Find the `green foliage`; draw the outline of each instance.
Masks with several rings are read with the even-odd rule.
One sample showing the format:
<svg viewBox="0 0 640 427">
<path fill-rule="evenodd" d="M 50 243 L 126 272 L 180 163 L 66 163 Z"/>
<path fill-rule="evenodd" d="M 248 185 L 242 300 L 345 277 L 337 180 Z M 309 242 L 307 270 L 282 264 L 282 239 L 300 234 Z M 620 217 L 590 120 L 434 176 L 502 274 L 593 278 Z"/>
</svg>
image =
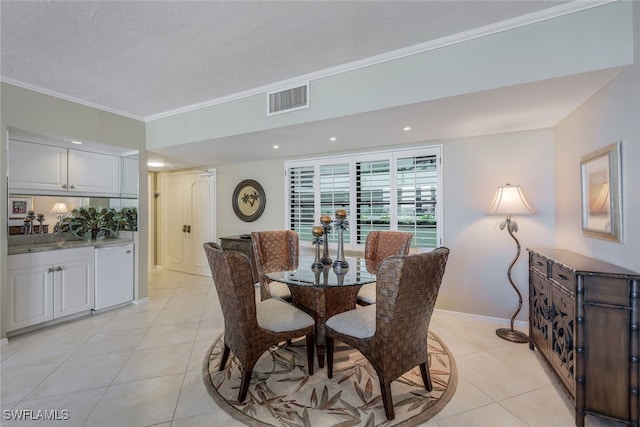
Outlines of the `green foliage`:
<svg viewBox="0 0 640 427">
<path fill-rule="evenodd" d="M 122 230 L 137 231 L 137 208 L 124 208 L 119 212 L 112 208 L 98 210 L 93 207 L 80 207 L 74 209 L 63 217 L 61 221 L 60 228 L 61 232 L 70 232 L 77 237 L 86 240 L 100 240 L 115 235 L 118 230 Z"/>
</svg>

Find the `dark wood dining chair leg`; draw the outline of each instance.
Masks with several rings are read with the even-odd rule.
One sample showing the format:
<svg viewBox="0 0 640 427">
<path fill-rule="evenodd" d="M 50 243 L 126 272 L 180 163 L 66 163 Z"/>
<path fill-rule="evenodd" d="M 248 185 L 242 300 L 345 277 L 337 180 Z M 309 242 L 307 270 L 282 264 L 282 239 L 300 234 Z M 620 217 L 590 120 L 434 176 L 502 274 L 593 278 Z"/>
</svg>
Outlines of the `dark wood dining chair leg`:
<svg viewBox="0 0 640 427">
<path fill-rule="evenodd" d="M 246 398 L 246 397 L 250 383 L 252 374 L 252 369 L 243 369 L 238 400 L 239 402 L 243 402 Z"/>
<path fill-rule="evenodd" d="M 306 338 L 307 354 L 308 372 L 309 376 L 314 375 L 314 355 L 315 339 L 315 335 L 307 335 Z"/>
<path fill-rule="evenodd" d="M 230 351 L 230 349 L 225 343 L 223 353 L 220 364 L 219 368 L 219 372 L 220 371 L 224 370 L 225 367 L 229 357 Z"/>
<path fill-rule="evenodd" d="M 425 388 L 428 391 L 432 391 L 433 389 L 429 370 L 425 362 L 419 365 L 421 366 L 420 367 L 421 373 Z"/>
<path fill-rule="evenodd" d="M 326 350 L 327 368 L 327 372 L 328 378 L 332 378 L 333 374 L 333 366 L 334 344 L 334 338 L 330 337 L 326 337 Z"/>
<path fill-rule="evenodd" d="M 320 369 L 324 368 L 325 359 L 326 345 L 316 344 L 317 358 L 319 366 Z"/>
<path fill-rule="evenodd" d="M 390 384 L 384 384 L 383 381 L 380 381 L 381 394 L 385 411 L 387 419 L 392 420 L 395 418 L 395 415 L 393 406 L 393 402 L 391 392 Z"/>
</svg>

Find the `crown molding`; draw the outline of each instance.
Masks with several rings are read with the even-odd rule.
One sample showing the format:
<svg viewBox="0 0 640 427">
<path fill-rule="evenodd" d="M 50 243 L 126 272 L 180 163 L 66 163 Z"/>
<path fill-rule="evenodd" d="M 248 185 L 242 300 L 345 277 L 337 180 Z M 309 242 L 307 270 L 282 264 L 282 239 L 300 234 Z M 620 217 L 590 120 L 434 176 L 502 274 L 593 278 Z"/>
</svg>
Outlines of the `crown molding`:
<svg viewBox="0 0 640 427">
<path fill-rule="evenodd" d="M 41 87 L 10 78 L 0 77 L 0 82 L 8 84 L 57 98 L 85 106 L 132 119 L 143 122 L 146 121 L 145 117 L 136 115 L 126 112 L 108 107 L 82 99 L 77 98 Z"/>
<path fill-rule="evenodd" d="M 229 95 L 144 117 L 111 108 L 12 79 L 0 77 L 0 81 L 51 96 L 140 121 L 148 122 L 234 101 L 268 92 L 290 87 L 301 82 L 310 83 L 315 80 L 391 61 L 445 47 L 532 24 L 620 1 L 621 0 L 575 0 L 551 8 L 545 9 L 475 29 L 385 53 L 349 63 L 321 70 L 304 75 L 239 92 Z"/>
<path fill-rule="evenodd" d="M 315 80 L 391 61 L 445 47 L 547 20 L 615 2 L 620 0 L 576 0 L 567 3 L 475 29 L 423 43 L 411 46 L 338 66 L 329 68 L 297 77 L 225 96 L 146 117 L 147 122 L 160 119 L 249 97 L 293 86 L 301 82 L 310 83 Z"/>
</svg>

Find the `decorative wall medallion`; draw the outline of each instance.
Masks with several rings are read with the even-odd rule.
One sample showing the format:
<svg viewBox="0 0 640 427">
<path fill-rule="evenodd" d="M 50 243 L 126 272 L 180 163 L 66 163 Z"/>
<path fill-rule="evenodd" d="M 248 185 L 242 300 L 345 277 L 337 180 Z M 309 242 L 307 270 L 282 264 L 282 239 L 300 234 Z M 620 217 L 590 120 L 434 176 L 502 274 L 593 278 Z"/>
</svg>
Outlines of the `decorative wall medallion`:
<svg viewBox="0 0 640 427">
<path fill-rule="evenodd" d="M 264 211 L 266 203 L 266 198 L 264 190 L 260 184 L 254 180 L 248 179 L 240 182 L 235 188 L 232 199 L 232 205 L 235 213 L 242 221 L 249 222 L 255 221 L 261 216 Z"/>
</svg>

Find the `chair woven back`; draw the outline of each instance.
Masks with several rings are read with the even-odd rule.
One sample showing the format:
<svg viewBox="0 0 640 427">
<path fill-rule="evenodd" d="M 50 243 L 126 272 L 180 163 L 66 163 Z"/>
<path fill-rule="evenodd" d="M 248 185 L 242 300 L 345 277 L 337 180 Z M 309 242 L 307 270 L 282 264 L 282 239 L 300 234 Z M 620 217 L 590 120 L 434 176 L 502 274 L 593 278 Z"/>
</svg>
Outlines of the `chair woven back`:
<svg viewBox="0 0 640 427">
<path fill-rule="evenodd" d="M 256 309 L 255 290 L 250 262 L 247 256 L 239 252 L 233 251 L 223 251 L 217 243 L 205 243 L 204 248 L 210 267 L 223 314 L 225 326 L 225 342 L 242 361 L 244 349 L 258 329 L 258 325 L 256 317 Z"/>
<path fill-rule="evenodd" d="M 427 337 L 430 321 L 444 273 L 449 252 L 449 248 L 439 248 L 429 253 L 392 256 L 382 261 L 377 275 L 376 316 L 376 332 L 370 344 L 371 356 L 377 361 L 372 365 L 385 367 L 379 372 L 385 381 L 391 381 L 416 366 L 428 360 L 427 347 Z"/>
<path fill-rule="evenodd" d="M 388 231 L 371 231 L 367 236 L 365 244 L 365 260 L 368 271 L 373 274 L 377 273 L 380 263 L 386 258 L 393 255 L 408 254 L 410 249 L 413 234 L 408 232 Z"/>
<path fill-rule="evenodd" d="M 299 238 L 297 232 L 290 230 L 276 230 L 272 231 L 251 232 L 251 237 L 255 261 L 260 283 L 260 287 L 261 299 L 263 300 L 271 297 L 269 290 L 269 282 L 262 274 L 273 272 L 297 269 L 299 257 Z"/>
</svg>

